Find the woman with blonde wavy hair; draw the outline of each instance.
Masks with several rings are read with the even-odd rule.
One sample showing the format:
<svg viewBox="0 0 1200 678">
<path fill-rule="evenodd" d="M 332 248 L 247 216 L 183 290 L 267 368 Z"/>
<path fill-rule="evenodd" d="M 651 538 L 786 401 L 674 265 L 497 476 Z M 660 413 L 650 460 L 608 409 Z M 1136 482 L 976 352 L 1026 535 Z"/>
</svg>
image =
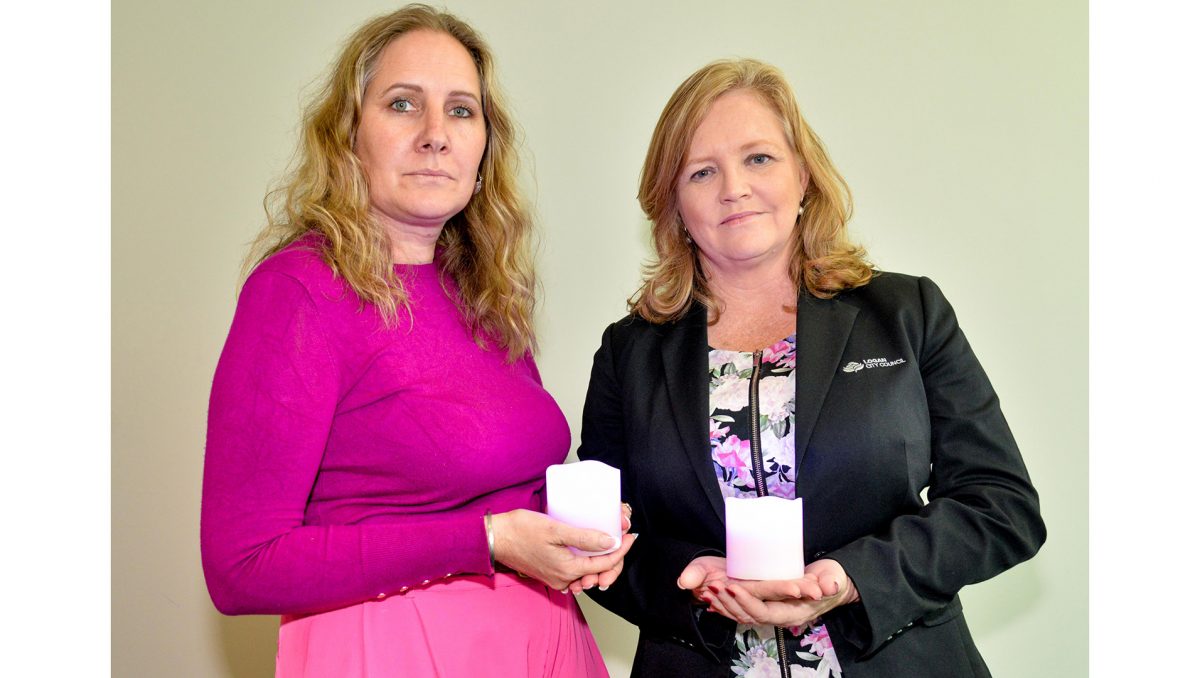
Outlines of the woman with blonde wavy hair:
<svg viewBox="0 0 1200 678">
<path fill-rule="evenodd" d="M 1032 557 L 1046 538 L 1037 497 L 991 385 L 965 339 L 947 299 L 928 278 L 876 271 L 845 235 L 851 206 L 848 188 L 799 110 L 782 72 L 766 63 L 746 59 L 713 62 L 686 78 L 666 104 L 650 142 L 638 197 L 652 225 L 655 254 L 625 318 L 609 326 L 596 353 L 584 410 L 580 459 L 597 459 L 620 468 L 638 537 L 614 586 L 588 594 L 641 629 L 632 675 L 929 678 L 989 675 L 961 614 L 958 591 Z M 763 532 L 789 537 L 802 530 L 804 576 L 785 580 L 741 580 L 726 570 L 725 501 L 768 496 L 803 501 L 803 522 L 762 525 Z"/>
<path fill-rule="evenodd" d="M 307 109 L 295 169 L 267 201 L 269 221 L 247 260 L 251 266 L 215 376 L 210 403 L 201 516 L 202 559 L 210 595 L 223 614 L 281 614 L 277 667 L 278 676 L 607 676 L 603 663 L 574 597 L 557 592 L 614 582 L 633 537 L 573 528 L 544 516 L 544 470 L 567 455 L 571 437 L 563 414 L 542 385 L 532 357 L 535 282 L 530 259 L 531 217 L 517 190 L 517 132 L 496 82 L 492 53 L 474 29 L 455 17 L 424 5 L 411 5 L 363 24 L 346 42 L 325 86 Z M 572 547 L 607 555 L 577 556 Z"/>
</svg>

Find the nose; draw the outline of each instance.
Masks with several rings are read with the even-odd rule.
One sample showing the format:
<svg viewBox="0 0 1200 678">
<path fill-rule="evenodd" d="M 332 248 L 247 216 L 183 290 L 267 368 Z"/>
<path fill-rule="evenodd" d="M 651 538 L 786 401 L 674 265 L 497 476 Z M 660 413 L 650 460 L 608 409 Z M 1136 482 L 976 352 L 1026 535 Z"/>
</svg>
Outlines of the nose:
<svg viewBox="0 0 1200 678">
<path fill-rule="evenodd" d="M 420 151 L 436 153 L 443 153 L 449 149 L 449 141 L 444 122 L 440 115 L 425 115 L 423 128 L 418 136 L 418 146 Z"/>
<path fill-rule="evenodd" d="M 750 188 L 745 176 L 740 167 L 735 167 L 722 172 L 720 199 L 722 203 L 732 203 L 750 196 Z"/>
</svg>

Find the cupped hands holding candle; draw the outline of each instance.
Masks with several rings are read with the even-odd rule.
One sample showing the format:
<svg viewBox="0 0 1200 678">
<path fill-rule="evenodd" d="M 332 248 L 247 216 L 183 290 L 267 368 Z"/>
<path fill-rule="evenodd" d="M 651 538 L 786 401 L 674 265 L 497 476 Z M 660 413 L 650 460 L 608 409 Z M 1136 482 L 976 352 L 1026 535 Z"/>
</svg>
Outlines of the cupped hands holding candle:
<svg viewBox="0 0 1200 678">
<path fill-rule="evenodd" d="M 804 627 L 834 607 L 858 600 L 857 592 L 842 567 L 834 560 L 819 560 L 810 567 L 805 567 L 803 553 L 803 500 L 760 495 L 760 497 L 725 497 L 726 557 L 702 556 L 695 559 L 681 574 L 677 583 L 682 588 L 691 589 L 696 599 L 708 605 L 708 610 L 744 624 Z M 781 530 L 780 525 L 790 525 L 789 529 Z"/>
<path fill-rule="evenodd" d="M 830 559 L 817 560 L 805 567 L 803 577 L 789 580 L 743 580 L 729 577 L 726 571 L 726 558 L 714 556 L 702 556 L 693 560 L 683 571 L 676 582 L 679 588 L 691 590 L 696 600 L 708 605 L 708 610 L 743 624 L 802 627 L 834 608 L 856 602 L 859 598 L 857 589 L 840 564 Z"/>
<path fill-rule="evenodd" d="M 579 555 L 569 548 L 574 547 L 582 551 L 608 551 L 613 548 L 613 537 L 599 530 L 574 527 L 537 512 L 520 509 L 492 516 L 495 560 L 515 571 L 539 580 L 559 591 L 571 590 L 574 594 L 597 585 L 606 588 L 620 575 L 624 557 L 637 535 L 622 534 L 618 548 L 604 555 L 592 556 Z M 629 529 L 629 520 L 622 520 L 623 533 Z"/>
<path fill-rule="evenodd" d="M 596 460 L 567 464 L 552 464 L 546 470 L 547 515 L 522 509 L 492 516 L 489 528 L 494 539 L 493 554 L 495 561 L 527 576 L 533 577 L 560 591 L 578 594 L 596 585 L 606 590 L 621 573 L 624 557 L 637 535 L 629 535 L 630 517 L 620 499 L 620 471 Z"/>
</svg>

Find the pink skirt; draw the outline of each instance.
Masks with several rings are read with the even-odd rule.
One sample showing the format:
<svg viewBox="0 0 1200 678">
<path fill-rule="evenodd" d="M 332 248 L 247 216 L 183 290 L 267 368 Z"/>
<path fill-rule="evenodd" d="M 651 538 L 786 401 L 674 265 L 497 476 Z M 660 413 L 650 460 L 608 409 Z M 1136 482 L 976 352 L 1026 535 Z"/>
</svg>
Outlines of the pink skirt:
<svg viewBox="0 0 1200 678">
<path fill-rule="evenodd" d="M 371 601 L 329 612 L 299 617 L 284 616 L 281 621 L 276 669 L 276 678 L 378 678 L 407 677 L 451 678 L 485 676 L 500 678 L 608 678 L 607 670 L 574 596 L 554 591 L 538 581 L 497 573 L 494 578 L 479 576 L 456 576 L 380 600 Z"/>
</svg>

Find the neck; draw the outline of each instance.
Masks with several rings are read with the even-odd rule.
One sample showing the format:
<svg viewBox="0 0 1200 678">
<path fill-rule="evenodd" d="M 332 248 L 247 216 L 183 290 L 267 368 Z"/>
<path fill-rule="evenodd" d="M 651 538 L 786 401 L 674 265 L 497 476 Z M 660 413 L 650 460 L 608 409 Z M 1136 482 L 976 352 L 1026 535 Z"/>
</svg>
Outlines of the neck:
<svg viewBox="0 0 1200 678">
<path fill-rule="evenodd" d="M 438 240 L 445 223 L 410 223 L 399 221 L 377 213 L 375 217 L 384 227 L 388 234 L 391 245 L 391 256 L 394 264 L 427 264 L 433 262 Z"/>
<path fill-rule="evenodd" d="M 796 285 L 790 278 L 786 260 L 779 260 L 768 264 L 753 266 L 717 266 L 703 260 L 704 269 L 711 292 L 724 309 L 735 310 L 741 308 L 777 308 L 794 305 L 796 297 Z"/>
<path fill-rule="evenodd" d="M 392 260 L 394 264 L 418 265 L 431 263 L 434 259 L 436 238 L 432 244 L 416 246 L 408 244 L 393 242 L 392 249 Z"/>
</svg>

